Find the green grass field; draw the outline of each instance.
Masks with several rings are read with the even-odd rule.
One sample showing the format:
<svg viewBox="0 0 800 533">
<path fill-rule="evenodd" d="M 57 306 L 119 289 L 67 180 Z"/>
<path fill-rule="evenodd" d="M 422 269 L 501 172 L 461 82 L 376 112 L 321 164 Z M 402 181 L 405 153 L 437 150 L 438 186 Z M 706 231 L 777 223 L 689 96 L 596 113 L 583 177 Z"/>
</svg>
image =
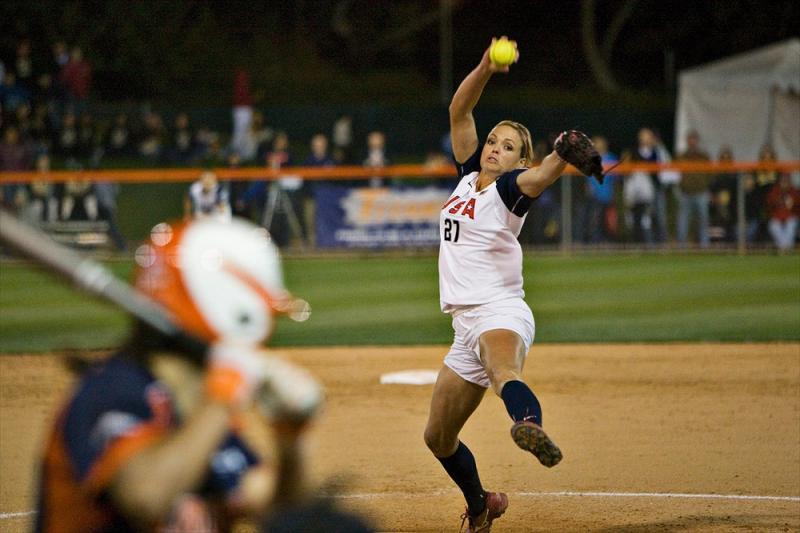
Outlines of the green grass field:
<svg viewBox="0 0 800 533">
<path fill-rule="evenodd" d="M 538 342 L 800 341 L 800 256 L 748 255 L 614 255 L 540 256 L 530 252 L 525 260 L 526 298 L 535 315 Z M 274 342 L 277 346 L 427 344 L 452 342 L 448 317 L 439 312 L 436 258 L 432 256 L 403 258 L 376 256 L 359 258 L 289 259 L 285 261 L 287 285 L 294 293 L 311 301 L 314 311 L 307 323 L 280 322 Z M 0 353 L 112 347 L 124 338 L 128 320 L 122 313 L 78 293 L 26 264 L 3 262 L 0 266 Z M 128 277 L 132 264 L 115 262 L 109 265 L 120 277 Z"/>
</svg>

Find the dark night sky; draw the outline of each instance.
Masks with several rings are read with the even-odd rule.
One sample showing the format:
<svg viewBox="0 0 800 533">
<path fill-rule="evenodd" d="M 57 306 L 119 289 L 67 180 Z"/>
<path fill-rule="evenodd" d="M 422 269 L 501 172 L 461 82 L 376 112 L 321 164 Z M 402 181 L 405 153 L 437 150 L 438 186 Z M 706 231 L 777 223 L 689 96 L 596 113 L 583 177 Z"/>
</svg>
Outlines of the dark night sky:
<svg viewBox="0 0 800 533">
<path fill-rule="evenodd" d="M 416 76 L 423 84 L 436 87 L 439 77 L 439 39 L 438 2 L 431 0 L 296 0 L 292 2 L 271 2 L 188 0 L 181 1 L 153 0 L 132 3 L 127 0 L 65 1 L 61 2 L 10 0 L 0 4 L 0 42 L 3 59 L 8 62 L 18 36 L 30 36 L 39 55 L 47 54 L 51 42 L 57 38 L 82 45 L 96 69 L 99 91 L 109 98 L 120 98 L 120 86 L 133 92 L 169 95 L 171 85 L 161 80 L 174 75 L 173 85 L 192 82 L 199 93 L 215 97 L 214 88 L 229 78 L 234 64 L 243 64 L 263 74 L 264 79 L 295 75 L 301 78 L 314 70 L 343 77 L 395 73 Z M 615 77 L 628 90 L 668 93 L 669 61 L 679 70 L 792 37 L 800 32 L 800 2 L 793 0 L 737 0 L 679 1 L 637 0 L 613 47 L 610 64 Z M 453 75 L 457 82 L 475 64 L 492 36 L 506 34 L 518 41 L 522 59 L 507 83 L 561 90 L 590 90 L 597 87 L 584 55 L 580 25 L 581 2 L 574 0 L 557 2 L 542 0 L 453 0 Z M 631 0 L 597 0 L 595 28 L 601 38 L 615 13 Z"/>
<path fill-rule="evenodd" d="M 665 51 L 674 53 L 676 69 L 681 69 L 774 42 L 800 33 L 800 2 L 788 1 L 767 2 L 753 1 L 701 1 L 667 2 L 652 0 L 639 0 L 615 43 L 612 65 L 619 78 L 635 87 L 659 89 L 663 81 Z M 524 72 L 515 74 L 519 80 L 530 79 L 565 87 L 572 87 L 590 82 L 590 73 L 583 54 L 580 27 L 580 1 L 514 1 L 486 2 L 473 0 L 466 2 L 454 17 L 456 72 L 462 72 L 470 67 L 491 36 L 505 33 L 518 39 L 522 57 L 536 60 L 531 64 L 522 63 Z M 597 6 L 597 28 L 600 35 L 612 16 L 625 2 L 617 1 L 598 1 Z M 430 32 L 424 40 L 436 40 L 435 32 Z M 426 62 L 427 69 L 434 70 L 437 63 Z"/>
<path fill-rule="evenodd" d="M 638 0 L 615 43 L 612 65 L 619 78 L 635 87 L 657 89 L 663 85 L 665 53 L 673 53 L 676 69 L 689 67 L 768 44 L 800 34 L 800 2 L 784 0 L 770 2 L 743 0 L 664 1 Z M 587 83 L 591 76 L 583 54 L 580 26 L 581 1 L 513 0 L 488 1 L 482 0 L 457 0 L 453 17 L 455 69 L 457 75 L 469 69 L 493 35 L 507 34 L 518 41 L 523 59 L 531 60 L 514 76 L 518 82 L 535 80 L 568 88 Z M 365 65 L 363 56 L 358 51 L 384 39 L 398 29 L 412 25 L 413 20 L 423 20 L 426 14 L 436 11 L 436 2 L 426 1 L 379 2 L 367 0 L 355 0 L 350 2 L 334 1 L 305 2 L 302 17 L 314 36 L 315 45 L 323 55 L 338 64 L 361 69 L 415 66 L 432 78 L 438 77 L 438 22 L 430 23 L 421 30 L 385 49 L 371 62 Z M 596 1 L 597 30 L 600 37 L 616 12 L 625 4 L 625 0 Z M 349 40 L 333 33 L 331 21 L 341 5 L 348 5 L 346 19 L 352 27 L 353 38 Z M 234 9 L 226 14 L 231 26 L 258 31 L 245 13 Z M 284 19 L 289 26 L 296 20 L 297 8 L 285 7 Z M 354 54 L 346 53 L 355 41 Z"/>
</svg>

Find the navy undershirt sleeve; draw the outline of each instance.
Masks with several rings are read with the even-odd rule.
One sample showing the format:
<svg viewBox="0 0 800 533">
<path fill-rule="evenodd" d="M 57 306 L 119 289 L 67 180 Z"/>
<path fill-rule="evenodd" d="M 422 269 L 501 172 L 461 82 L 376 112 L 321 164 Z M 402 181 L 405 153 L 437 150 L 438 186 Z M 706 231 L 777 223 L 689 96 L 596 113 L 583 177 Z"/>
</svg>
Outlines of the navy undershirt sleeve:
<svg viewBox="0 0 800 533">
<path fill-rule="evenodd" d="M 480 142 L 474 153 L 464 162 L 459 162 L 454 159 L 455 164 L 458 172 L 458 178 L 461 179 L 466 175 L 480 170 L 480 155 L 482 148 Z"/>
<path fill-rule="evenodd" d="M 520 217 L 526 214 L 533 203 L 534 199 L 525 195 L 519 188 L 517 182 L 517 177 L 527 169 L 523 168 L 504 173 L 497 179 L 496 184 L 497 191 L 505 205 L 511 212 Z"/>
</svg>

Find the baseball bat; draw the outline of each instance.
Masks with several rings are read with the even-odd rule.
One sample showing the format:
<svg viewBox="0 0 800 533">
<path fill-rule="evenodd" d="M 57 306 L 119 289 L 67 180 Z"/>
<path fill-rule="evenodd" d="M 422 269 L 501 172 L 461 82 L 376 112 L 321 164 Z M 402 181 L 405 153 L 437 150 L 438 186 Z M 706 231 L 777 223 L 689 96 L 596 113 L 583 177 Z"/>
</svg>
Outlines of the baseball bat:
<svg viewBox="0 0 800 533">
<path fill-rule="evenodd" d="M 205 362 L 209 349 L 208 343 L 191 335 L 179 327 L 167 310 L 117 277 L 100 263 L 56 242 L 42 231 L 18 220 L 5 210 L 0 209 L 0 240 L 49 271 L 70 282 L 82 291 L 115 305 L 159 332 L 176 348 L 194 360 Z M 291 364 L 277 360 L 265 361 L 264 369 L 271 402 L 277 404 L 272 410 L 281 412 L 298 419 L 310 417 L 323 401 L 321 387 L 310 375 Z"/>
</svg>

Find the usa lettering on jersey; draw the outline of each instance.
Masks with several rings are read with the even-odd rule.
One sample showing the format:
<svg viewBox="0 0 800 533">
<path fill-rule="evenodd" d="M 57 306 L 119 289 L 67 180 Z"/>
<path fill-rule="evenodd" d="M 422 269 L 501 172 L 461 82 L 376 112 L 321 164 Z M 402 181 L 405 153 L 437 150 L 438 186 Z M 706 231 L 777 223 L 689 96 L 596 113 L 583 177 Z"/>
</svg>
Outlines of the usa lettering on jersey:
<svg viewBox="0 0 800 533">
<path fill-rule="evenodd" d="M 442 210 L 447 209 L 448 214 L 459 214 L 474 220 L 475 218 L 475 213 L 476 201 L 473 197 L 468 200 L 463 200 L 458 196 L 456 195 L 452 197 L 443 205 Z"/>
</svg>

